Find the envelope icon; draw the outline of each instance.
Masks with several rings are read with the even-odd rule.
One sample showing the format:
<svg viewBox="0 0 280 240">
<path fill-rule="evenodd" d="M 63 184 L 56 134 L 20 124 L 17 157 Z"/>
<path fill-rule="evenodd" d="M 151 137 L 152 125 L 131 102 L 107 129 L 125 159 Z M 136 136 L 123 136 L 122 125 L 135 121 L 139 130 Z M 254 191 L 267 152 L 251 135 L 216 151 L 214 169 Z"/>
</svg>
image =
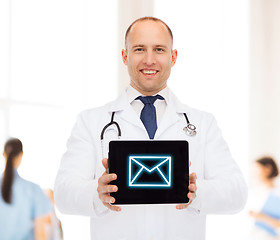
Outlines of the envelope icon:
<svg viewBox="0 0 280 240">
<path fill-rule="evenodd" d="M 130 155 L 128 161 L 129 159 L 128 176 L 128 186 L 131 187 L 171 187 L 172 163 L 172 157 L 169 155 L 140 155 L 142 156 L 136 155 Z"/>
</svg>

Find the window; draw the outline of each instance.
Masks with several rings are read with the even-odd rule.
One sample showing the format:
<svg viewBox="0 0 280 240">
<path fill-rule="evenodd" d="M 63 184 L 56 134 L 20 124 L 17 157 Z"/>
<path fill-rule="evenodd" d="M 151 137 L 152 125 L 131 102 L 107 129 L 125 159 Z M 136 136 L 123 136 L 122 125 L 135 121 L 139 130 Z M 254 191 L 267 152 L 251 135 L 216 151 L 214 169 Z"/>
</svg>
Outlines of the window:
<svg viewBox="0 0 280 240">
<path fill-rule="evenodd" d="M 109 8 L 107 2 L 86 0 L 82 1 L 76 0 L 68 1 L 64 0 L 34 1 L 7 0 L 1 2 L 0 11 L 1 21 L 0 25 L 1 31 L 4 35 L 0 37 L 0 47 L 4 54 L 0 54 L 0 60 L 4 70 L 1 74 L 0 98 L 1 149 L 7 137 L 11 136 L 20 138 L 23 142 L 24 152 L 24 158 L 19 170 L 21 176 L 38 184 L 43 188 L 53 188 L 55 178 L 62 154 L 66 149 L 66 142 L 69 136 L 77 114 L 84 109 L 101 105 L 117 97 L 118 76 L 117 67 L 117 5 L 116 1 L 111 1 Z M 65 239 L 89 239 L 89 229 L 88 218 L 59 215 L 62 222 L 65 234 Z M 3 161 L 1 161 L 1 173 L 3 169 Z"/>
</svg>

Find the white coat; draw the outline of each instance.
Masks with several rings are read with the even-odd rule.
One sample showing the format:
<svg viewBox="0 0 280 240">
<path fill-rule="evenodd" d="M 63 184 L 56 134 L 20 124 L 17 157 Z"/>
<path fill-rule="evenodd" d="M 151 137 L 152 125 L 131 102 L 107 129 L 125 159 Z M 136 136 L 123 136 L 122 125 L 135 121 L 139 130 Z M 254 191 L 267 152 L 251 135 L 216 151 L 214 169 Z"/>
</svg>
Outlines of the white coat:
<svg viewBox="0 0 280 240">
<path fill-rule="evenodd" d="M 102 107 L 85 111 L 79 115 L 67 145 L 67 150 L 62 159 L 55 183 L 55 204 L 62 213 L 84 215 L 91 216 L 91 235 L 94 240 L 106 239 L 149 240 L 153 239 L 166 240 L 179 240 L 183 239 L 198 240 L 205 240 L 205 233 L 206 213 L 221 214 L 235 213 L 241 210 L 245 204 L 247 196 L 247 187 L 240 170 L 231 156 L 227 145 L 223 138 L 214 118 L 211 114 L 196 110 L 180 103 L 170 90 L 169 92 L 169 102 L 163 117 L 156 132 L 154 139 L 171 140 L 187 140 L 189 144 L 190 154 L 189 158 L 191 162 L 190 173 L 194 171 L 197 175 L 197 198 L 185 209 L 178 211 L 174 205 L 156 205 L 122 206 L 122 212 L 114 212 L 106 208 L 99 199 L 97 191 L 98 179 L 104 172 L 102 161 L 103 157 L 100 138 L 100 134 L 104 126 L 110 121 L 112 112 L 116 112 L 114 119 L 121 127 L 123 139 L 150 139 L 139 117 L 129 103 L 125 92 L 121 94 L 117 100 Z M 186 113 L 191 123 L 197 127 L 197 135 L 192 137 L 186 135 L 183 129 L 187 124 L 183 114 Z M 105 153 L 108 153 L 108 141 L 118 138 L 115 126 L 109 128 L 105 135 Z"/>
</svg>

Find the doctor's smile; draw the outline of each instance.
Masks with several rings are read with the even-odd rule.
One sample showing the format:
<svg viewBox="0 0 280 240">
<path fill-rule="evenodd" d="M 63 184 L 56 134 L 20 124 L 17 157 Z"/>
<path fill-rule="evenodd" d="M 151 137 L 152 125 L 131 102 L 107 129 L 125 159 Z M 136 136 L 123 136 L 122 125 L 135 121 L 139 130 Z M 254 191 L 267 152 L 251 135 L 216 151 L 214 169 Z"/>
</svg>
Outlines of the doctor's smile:
<svg viewBox="0 0 280 240">
<path fill-rule="evenodd" d="M 150 77 L 155 76 L 156 73 L 160 71 L 157 70 L 149 69 L 143 69 L 139 71 L 143 73 L 143 75 Z"/>
</svg>

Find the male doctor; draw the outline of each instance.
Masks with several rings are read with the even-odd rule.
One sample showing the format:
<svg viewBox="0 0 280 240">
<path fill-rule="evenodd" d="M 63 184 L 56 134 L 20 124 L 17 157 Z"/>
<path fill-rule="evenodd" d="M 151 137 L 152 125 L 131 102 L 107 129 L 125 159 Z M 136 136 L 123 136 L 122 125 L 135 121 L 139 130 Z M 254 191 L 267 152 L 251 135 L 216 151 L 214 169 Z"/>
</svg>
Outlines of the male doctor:
<svg viewBox="0 0 280 240">
<path fill-rule="evenodd" d="M 104 239 L 175 240 L 183 239 L 198 240 L 205 239 L 206 214 L 222 214 L 235 213 L 241 210 L 245 204 L 247 196 L 247 187 L 241 172 L 232 157 L 214 118 L 211 114 L 193 109 L 181 103 L 167 86 L 167 81 L 177 58 L 177 50 L 173 50 L 173 37 L 170 28 L 161 20 L 150 17 L 145 17 L 137 20 L 131 24 L 126 33 L 125 44 L 126 49 L 122 51 L 122 60 L 127 67 L 130 78 L 130 84 L 116 100 L 102 107 L 85 111 L 79 115 L 67 145 L 67 150 L 62 159 L 55 183 L 55 204 L 62 213 L 91 216 L 91 235 L 94 240 Z M 111 181 L 117 178 L 116 174 L 108 174 L 108 165 L 107 158 L 103 158 L 104 154 L 108 152 L 108 141 L 118 138 L 116 126 L 112 126 L 106 131 L 103 150 L 101 145 L 100 134 L 104 126 L 110 121 L 113 112 L 115 120 L 121 127 L 123 139 L 137 139 L 188 140 L 190 149 L 191 173 L 188 197 L 191 201 L 187 204 L 169 205 L 116 206 L 110 205 L 116 200 L 108 194 L 118 191 L 118 186 L 110 185 Z M 197 129 L 197 133 L 194 137 L 187 135 L 183 129 L 186 125 L 185 113 Z"/>
</svg>

